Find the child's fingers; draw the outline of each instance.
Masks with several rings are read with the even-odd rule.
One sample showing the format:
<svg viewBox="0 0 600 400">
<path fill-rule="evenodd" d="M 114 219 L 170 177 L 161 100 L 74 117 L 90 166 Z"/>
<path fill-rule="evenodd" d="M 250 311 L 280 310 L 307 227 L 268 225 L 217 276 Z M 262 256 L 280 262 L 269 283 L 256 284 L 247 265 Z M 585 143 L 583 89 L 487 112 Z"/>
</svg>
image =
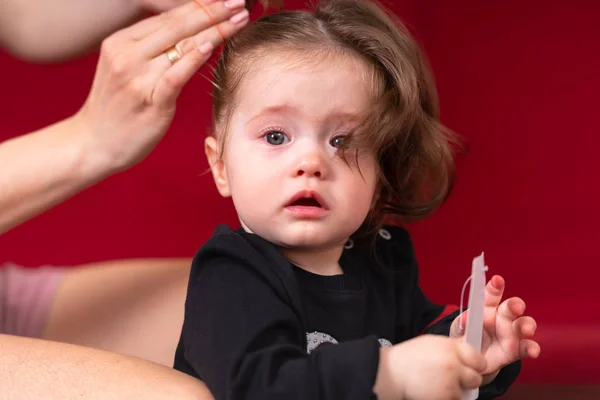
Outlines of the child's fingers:
<svg viewBox="0 0 600 400">
<path fill-rule="evenodd" d="M 449 336 L 455 338 L 462 336 L 465 332 L 467 317 L 468 310 L 464 310 L 460 315 L 456 317 L 451 325 L 450 329 L 450 333 Z"/>
<path fill-rule="evenodd" d="M 525 302 L 521 299 L 517 297 L 512 297 L 501 303 L 498 309 L 498 315 L 502 318 L 507 320 L 512 321 L 522 316 L 525 310 Z"/>
<path fill-rule="evenodd" d="M 498 275 L 494 275 L 489 281 L 486 286 L 485 293 L 485 306 L 494 308 L 498 307 L 502 298 L 505 286 L 505 282 L 503 278 Z"/>
<path fill-rule="evenodd" d="M 524 339 L 520 341 L 520 358 L 532 358 L 534 359 L 538 357 L 541 351 L 541 347 L 536 341 L 529 339 Z"/>
<path fill-rule="evenodd" d="M 533 336 L 537 328 L 536 321 L 532 317 L 526 316 L 524 317 L 520 317 L 513 321 L 513 332 L 520 338 Z"/>
<path fill-rule="evenodd" d="M 462 368 L 460 372 L 459 377 L 460 386 L 465 389 L 473 389 L 477 388 L 482 385 L 483 377 L 479 372 L 470 368 Z"/>
<path fill-rule="evenodd" d="M 457 346 L 457 353 L 461 361 L 464 365 L 481 373 L 486 370 L 487 366 L 487 362 L 484 356 L 480 352 L 476 351 L 474 347 L 464 341 Z"/>
</svg>

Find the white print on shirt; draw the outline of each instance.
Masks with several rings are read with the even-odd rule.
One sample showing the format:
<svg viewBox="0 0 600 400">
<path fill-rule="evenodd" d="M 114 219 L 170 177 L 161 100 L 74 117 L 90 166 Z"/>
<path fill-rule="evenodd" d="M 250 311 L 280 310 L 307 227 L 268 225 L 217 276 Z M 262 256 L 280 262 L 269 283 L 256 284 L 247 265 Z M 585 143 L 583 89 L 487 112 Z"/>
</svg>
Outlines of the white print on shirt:
<svg viewBox="0 0 600 400">
<path fill-rule="evenodd" d="M 316 349 L 319 345 L 327 342 L 328 343 L 338 344 L 338 341 L 330 335 L 316 331 L 312 332 L 306 332 L 307 346 L 307 353 L 309 354 Z M 379 342 L 382 347 L 389 347 L 393 344 L 388 340 L 380 337 Z"/>
</svg>

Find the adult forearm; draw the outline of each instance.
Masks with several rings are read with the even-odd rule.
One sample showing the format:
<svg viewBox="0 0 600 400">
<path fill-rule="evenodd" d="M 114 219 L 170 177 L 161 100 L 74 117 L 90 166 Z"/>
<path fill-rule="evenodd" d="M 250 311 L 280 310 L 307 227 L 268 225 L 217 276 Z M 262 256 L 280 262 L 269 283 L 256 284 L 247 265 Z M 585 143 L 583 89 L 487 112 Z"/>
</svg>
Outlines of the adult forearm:
<svg viewBox="0 0 600 400">
<path fill-rule="evenodd" d="M 36 399 L 60 400 L 79 399 L 130 399 L 161 400 L 212 399 L 210 393 L 200 381 L 170 368 L 139 359 L 94 349 L 42 340 L 0 335 L 0 398 L 13 400 Z"/>
<path fill-rule="evenodd" d="M 0 43 L 9 52 L 22 59 L 39 62 L 58 62 L 78 56 L 98 45 L 106 36 L 127 25 L 140 16 L 142 11 L 137 0 L 57 0 L 47 1 L 25 0 L 0 0 Z"/>
<path fill-rule="evenodd" d="M 74 118 L 69 118 L 46 128 L 0 143 L 0 234 L 65 200 L 80 191 L 96 183 L 114 172 L 109 158 L 103 157 L 101 152 L 95 152 L 85 141 L 87 136 Z"/>
<path fill-rule="evenodd" d="M 167 131 L 175 113 L 177 99 L 183 87 L 202 65 L 209 60 L 213 49 L 222 42 L 221 34 L 225 38 L 230 37 L 248 22 L 248 14 L 241 6 L 231 8 L 221 1 L 209 2 L 207 7 L 212 18 L 193 2 L 188 2 L 166 13 L 148 18 L 128 28 L 116 32 L 103 42 L 92 88 L 83 106 L 73 117 L 41 130 L 0 144 L 0 233 L 40 213 L 117 171 L 126 169 L 141 161 L 155 148 Z M 173 68 L 164 53 L 164 46 L 186 43 L 186 47 L 178 68 Z M 158 43 L 155 35 L 168 35 L 172 38 L 165 44 Z M 237 14 L 243 18 L 240 22 L 231 22 L 231 17 Z M 199 51 L 198 43 L 208 44 L 204 51 Z"/>
</svg>

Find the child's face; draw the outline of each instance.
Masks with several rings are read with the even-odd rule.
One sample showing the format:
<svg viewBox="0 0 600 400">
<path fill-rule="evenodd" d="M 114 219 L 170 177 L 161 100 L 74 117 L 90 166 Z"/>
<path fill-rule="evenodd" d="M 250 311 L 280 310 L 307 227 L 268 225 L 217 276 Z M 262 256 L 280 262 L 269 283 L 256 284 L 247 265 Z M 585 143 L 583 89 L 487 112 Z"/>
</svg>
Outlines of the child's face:
<svg viewBox="0 0 600 400">
<path fill-rule="evenodd" d="M 375 156 L 371 150 L 360 150 L 357 165 L 354 150 L 346 153 L 347 164 L 337 153 L 336 145 L 357 126 L 359 115 L 367 110 L 372 100 L 372 80 L 368 68 L 362 61 L 346 56 L 329 56 L 311 57 L 305 53 L 298 56 L 288 53 L 267 57 L 241 81 L 235 106 L 230 120 L 223 160 L 217 161 L 215 138 L 207 139 L 207 153 L 217 185 L 222 195 L 232 197 L 242 224 L 249 230 L 281 247 L 303 249 L 323 249 L 343 245 L 349 236 L 357 230 L 365 219 L 372 205 L 377 182 L 378 171 Z"/>
</svg>

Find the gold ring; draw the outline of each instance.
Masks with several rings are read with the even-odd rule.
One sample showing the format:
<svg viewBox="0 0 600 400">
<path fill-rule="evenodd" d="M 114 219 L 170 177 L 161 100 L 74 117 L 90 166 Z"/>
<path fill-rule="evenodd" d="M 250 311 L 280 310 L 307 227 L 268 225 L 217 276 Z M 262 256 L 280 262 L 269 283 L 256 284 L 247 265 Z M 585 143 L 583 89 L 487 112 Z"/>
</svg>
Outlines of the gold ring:
<svg viewBox="0 0 600 400">
<path fill-rule="evenodd" d="M 182 58 L 182 56 L 176 46 L 173 46 L 165 51 L 165 53 L 171 64 L 174 64 Z"/>
</svg>

